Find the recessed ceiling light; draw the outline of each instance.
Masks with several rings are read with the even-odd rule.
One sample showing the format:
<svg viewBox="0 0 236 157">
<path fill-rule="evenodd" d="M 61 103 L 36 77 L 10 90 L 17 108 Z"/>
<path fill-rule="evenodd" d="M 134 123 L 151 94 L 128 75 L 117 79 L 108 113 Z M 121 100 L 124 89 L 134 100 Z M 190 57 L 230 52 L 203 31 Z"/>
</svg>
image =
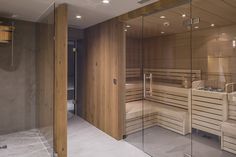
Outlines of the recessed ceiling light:
<svg viewBox="0 0 236 157">
<path fill-rule="evenodd" d="M 77 19 L 81 19 L 83 17 L 81 15 L 77 15 L 76 17 Z"/>
<path fill-rule="evenodd" d="M 196 29 L 197 29 L 200 27 L 198 26 L 193 27 Z"/>
<path fill-rule="evenodd" d="M 126 32 L 129 30 L 125 29 L 123 30 Z"/>
<path fill-rule="evenodd" d="M 161 34 L 162 34 L 166 33 L 162 31 Z"/>
<path fill-rule="evenodd" d="M 182 14 L 182 17 L 185 18 L 186 16 L 186 14 Z"/>
<path fill-rule="evenodd" d="M 161 19 L 165 19 L 167 17 L 163 16 L 160 16 Z"/>
<path fill-rule="evenodd" d="M 212 27 L 214 27 L 216 25 L 212 23 L 211 26 Z"/>
<path fill-rule="evenodd" d="M 132 27 L 130 25 L 126 25 L 127 29 L 128 28 Z"/>
<path fill-rule="evenodd" d="M 111 3 L 110 2 L 110 0 L 102 0 L 102 3 L 107 4 Z"/>
</svg>

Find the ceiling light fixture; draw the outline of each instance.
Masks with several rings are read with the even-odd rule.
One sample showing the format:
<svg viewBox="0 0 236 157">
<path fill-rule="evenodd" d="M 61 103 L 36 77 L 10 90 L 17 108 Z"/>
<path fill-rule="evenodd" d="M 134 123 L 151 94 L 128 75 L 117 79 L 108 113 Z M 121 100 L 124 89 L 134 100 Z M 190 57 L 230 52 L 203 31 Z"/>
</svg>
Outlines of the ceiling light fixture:
<svg viewBox="0 0 236 157">
<path fill-rule="evenodd" d="M 233 48 L 236 48 L 236 40 L 233 40 L 232 42 Z"/>
<path fill-rule="evenodd" d="M 126 32 L 129 30 L 125 29 L 123 30 Z"/>
<path fill-rule="evenodd" d="M 126 25 L 127 29 L 128 28 L 132 27 L 130 25 Z"/>
<path fill-rule="evenodd" d="M 167 17 L 163 16 L 160 16 L 160 19 L 165 19 Z"/>
<path fill-rule="evenodd" d="M 186 14 L 182 14 L 182 17 L 185 18 L 186 16 Z"/>
<path fill-rule="evenodd" d="M 110 0 L 102 0 L 102 3 L 107 4 L 111 3 L 110 2 Z"/>
<path fill-rule="evenodd" d="M 161 34 L 162 34 L 166 33 L 162 31 Z"/>
<path fill-rule="evenodd" d="M 76 15 L 77 20 L 78 19 L 81 19 L 83 17 L 80 15 Z"/>
<path fill-rule="evenodd" d="M 212 23 L 211 26 L 212 27 L 214 27 L 216 25 Z"/>
<path fill-rule="evenodd" d="M 200 27 L 198 26 L 193 27 L 196 29 L 197 29 Z"/>
</svg>

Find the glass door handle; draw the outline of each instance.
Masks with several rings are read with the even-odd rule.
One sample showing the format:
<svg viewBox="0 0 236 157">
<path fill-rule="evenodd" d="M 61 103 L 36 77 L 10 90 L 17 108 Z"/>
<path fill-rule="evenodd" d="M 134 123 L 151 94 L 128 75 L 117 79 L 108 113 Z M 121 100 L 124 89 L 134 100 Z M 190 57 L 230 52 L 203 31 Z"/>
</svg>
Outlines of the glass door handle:
<svg viewBox="0 0 236 157">
<path fill-rule="evenodd" d="M 152 95 L 152 90 L 153 92 L 152 88 L 153 80 L 153 76 L 151 72 L 149 75 L 150 82 L 149 80 L 149 93 L 151 97 Z"/>
<path fill-rule="evenodd" d="M 151 97 L 152 95 L 152 89 L 153 77 L 152 73 L 147 74 L 145 73 L 144 72 L 144 76 L 143 81 L 144 79 L 143 84 L 143 94 L 145 99 L 147 95 L 146 82 L 146 80 L 149 80 L 149 91 L 148 92 Z"/>
<path fill-rule="evenodd" d="M 146 98 L 146 74 L 144 72 L 143 79 L 143 97 Z"/>
</svg>

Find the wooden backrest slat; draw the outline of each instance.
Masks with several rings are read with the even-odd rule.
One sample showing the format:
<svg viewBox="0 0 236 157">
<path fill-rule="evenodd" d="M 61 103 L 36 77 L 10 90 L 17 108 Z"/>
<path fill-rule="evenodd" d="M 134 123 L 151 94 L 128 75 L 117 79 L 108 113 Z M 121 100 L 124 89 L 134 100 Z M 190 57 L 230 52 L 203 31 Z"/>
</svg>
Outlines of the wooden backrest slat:
<svg viewBox="0 0 236 157">
<path fill-rule="evenodd" d="M 173 80 L 182 80 L 186 78 L 191 78 L 191 77 L 196 80 L 200 80 L 201 78 L 201 70 L 197 70 L 181 69 L 153 69 L 145 68 L 144 71 L 144 73 L 152 73 L 154 79 L 157 78 L 163 78 Z M 139 68 L 127 68 L 126 71 L 126 77 L 129 78 L 140 78 L 141 76 L 141 69 Z"/>
</svg>

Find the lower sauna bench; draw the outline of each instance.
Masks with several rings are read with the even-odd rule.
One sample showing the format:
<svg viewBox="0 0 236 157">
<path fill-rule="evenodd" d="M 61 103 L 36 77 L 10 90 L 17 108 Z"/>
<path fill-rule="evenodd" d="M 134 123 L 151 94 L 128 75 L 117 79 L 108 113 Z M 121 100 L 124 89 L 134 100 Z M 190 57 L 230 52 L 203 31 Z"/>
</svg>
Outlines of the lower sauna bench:
<svg viewBox="0 0 236 157">
<path fill-rule="evenodd" d="M 146 128 L 151 127 L 157 125 L 161 127 L 165 128 L 183 135 L 185 135 L 189 133 L 189 115 L 187 110 L 182 109 L 167 105 L 150 101 L 145 100 L 143 101 L 137 101 L 126 103 L 126 135 L 142 130 L 142 128 Z"/>
<path fill-rule="evenodd" d="M 236 121 L 234 120 L 227 120 L 227 121 L 222 123 L 221 130 L 222 131 L 221 134 L 222 134 L 221 137 L 221 148 L 226 151 L 236 154 Z"/>
<path fill-rule="evenodd" d="M 192 92 L 192 127 L 218 136 L 221 136 L 221 125 L 224 119 L 223 113 L 223 109 L 224 109 L 226 104 L 223 102 L 226 102 L 227 93 L 223 92 L 216 92 L 193 89 Z"/>
</svg>

